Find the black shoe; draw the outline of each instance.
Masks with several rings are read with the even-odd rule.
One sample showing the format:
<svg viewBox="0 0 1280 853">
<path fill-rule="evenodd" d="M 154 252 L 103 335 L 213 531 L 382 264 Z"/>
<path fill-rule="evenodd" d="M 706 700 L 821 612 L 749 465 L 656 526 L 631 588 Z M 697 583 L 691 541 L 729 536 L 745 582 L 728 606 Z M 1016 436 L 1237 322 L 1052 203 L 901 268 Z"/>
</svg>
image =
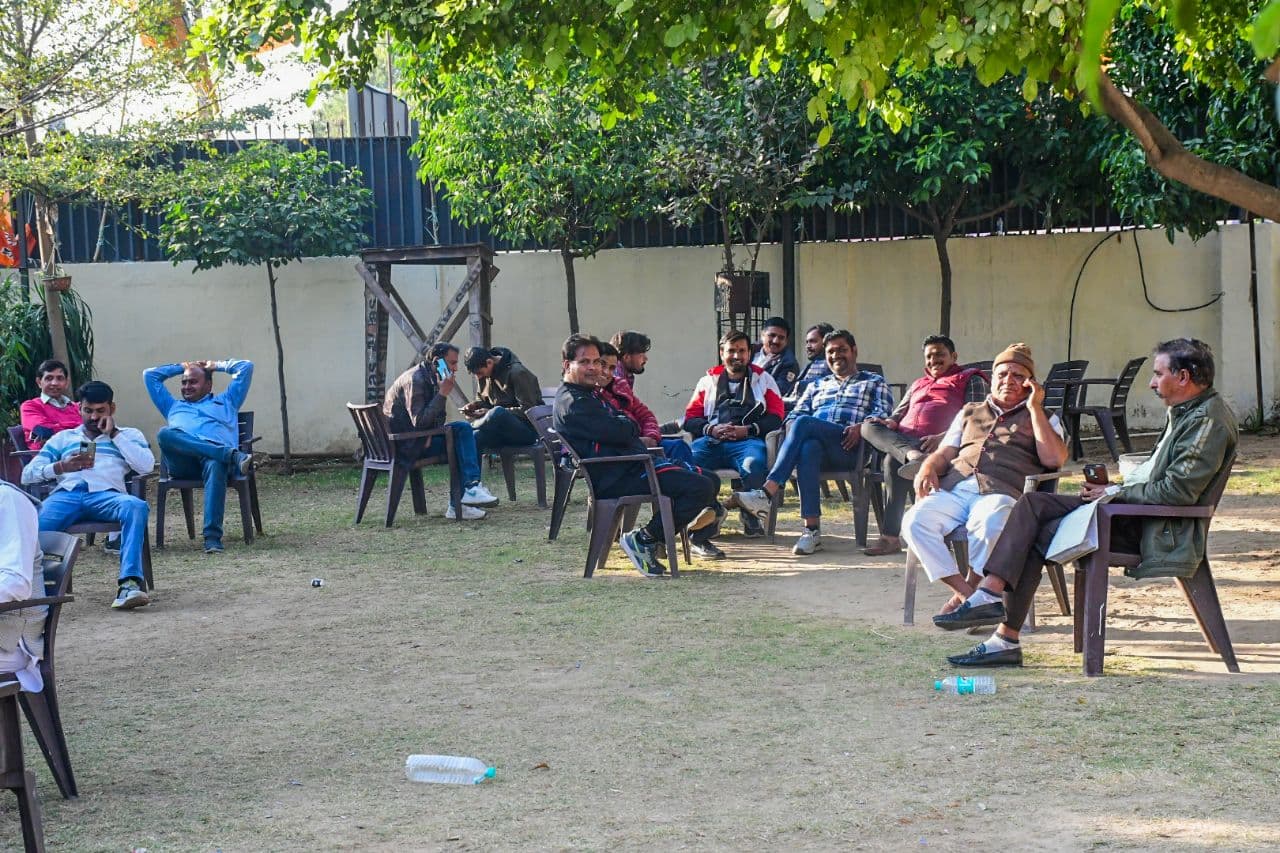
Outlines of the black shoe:
<svg viewBox="0 0 1280 853">
<path fill-rule="evenodd" d="M 985 643 L 980 643 L 965 653 L 947 657 L 948 662 L 955 666 L 966 667 L 1022 666 L 1023 660 L 1021 646 L 997 651 L 988 651 Z"/>
<path fill-rule="evenodd" d="M 743 538 L 759 538 L 765 536 L 766 532 L 762 523 L 753 515 L 743 510 L 739 510 L 739 516 L 743 529 Z"/>
<path fill-rule="evenodd" d="M 705 542 L 691 542 L 690 546 L 691 554 L 703 559 L 714 560 L 725 559 L 726 553 L 711 541 Z"/>
<path fill-rule="evenodd" d="M 1005 620 L 1006 612 L 1003 602 L 999 601 L 974 606 L 967 601 L 951 613 L 935 615 L 932 620 L 936 626 L 945 630 L 957 630 L 980 626 L 998 625 Z"/>
</svg>

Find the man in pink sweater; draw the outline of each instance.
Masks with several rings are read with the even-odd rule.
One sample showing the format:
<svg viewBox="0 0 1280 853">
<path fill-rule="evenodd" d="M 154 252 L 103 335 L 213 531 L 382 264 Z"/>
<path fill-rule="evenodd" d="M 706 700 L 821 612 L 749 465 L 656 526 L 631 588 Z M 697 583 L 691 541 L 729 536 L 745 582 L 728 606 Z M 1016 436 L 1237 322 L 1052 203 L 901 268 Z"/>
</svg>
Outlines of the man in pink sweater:
<svg viewBox="0 0 1280 853">
<path fill-rule="evenodd" d="M 23 402 L 20 408 L 21 424 L 29 449 L 38 451 L 52 435 L 63 430 L 80 427 L 82 419 L 78 408 L 67 394 L 69 375 L 66 365 L 59 360 L 47 359 L 39 364 L 36 370 L 36 382 L 41 392 L 39 396 Z"/>
</svg>

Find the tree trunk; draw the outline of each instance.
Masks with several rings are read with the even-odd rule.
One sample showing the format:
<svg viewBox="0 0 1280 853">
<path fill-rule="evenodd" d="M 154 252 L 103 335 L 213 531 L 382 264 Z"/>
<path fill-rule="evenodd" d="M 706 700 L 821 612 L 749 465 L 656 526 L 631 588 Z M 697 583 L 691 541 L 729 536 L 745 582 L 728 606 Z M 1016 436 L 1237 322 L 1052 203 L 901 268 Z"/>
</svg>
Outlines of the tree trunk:
<svg viewBox="0 0 1280 853">
<path fill-rule="evenodd" d="M 950 336 L 950 319 L 952 303 L 952 273 L 947 246 L 949 232 L 942 230 L 935 230 L 934 235 L 935 245 L 940 265 L 941 279 L 941 301 L 939 334 Z"/>
<path fill-rule="evenodd" d="M 574 262 L 574 253 L 567 247 L 561 247 L 562 260 L 564 265 L 567 289 L 567 307 L 569 320 L 570 334 L 577 334 L 579 330 L 579 325 Z"/>
<path fill-rule="evenodd" d="M 273 329 L 277 353 L 277 364 L 283 444 L 284 473 L 288 475 L 292 474 L 290 435 L 287 406 L 287 395 L 285 375 L 284 356 L 279 321 L 276 282 L 273 265 L 268 261 L 267 268 Z"/>
<path fill-rule="evenodd" d="M 1130 131 L 1143 147 L 1148 165 L 1163 176 L 1272 220 L 1280 220 L 1280 188 L 1261 183 L 1236 170 L 1207 161 L 1189 152 L 1150 110 L 1118 90 L 1105 71 L 1100 75 L 1099 94 L 1103 108 L 1110 117 Z"/>
<path fill-rule="evenodd" d="M 54 274 L 57 268 L 56 239 L 53 225 L 52 202 L 37 193 L 34 199 L 37 235 L 40 248 L 42 279 Z M 44 290 L 46 315 L 49 328 L 53 358 L 61 361 L 71 369 L 66 340 L 66 333 L 60 293 Z M 23 110 L 22 121 L 25 126 L 24 139 L 27 156 L 34 156 L 39 143 L 33 123 L 35 118 L 29 111 Z M 85 381 L 90 377 L 72 377 L 76 383 Z M 25 239 L 21 234 L 18 239 Z"/>
</svg>

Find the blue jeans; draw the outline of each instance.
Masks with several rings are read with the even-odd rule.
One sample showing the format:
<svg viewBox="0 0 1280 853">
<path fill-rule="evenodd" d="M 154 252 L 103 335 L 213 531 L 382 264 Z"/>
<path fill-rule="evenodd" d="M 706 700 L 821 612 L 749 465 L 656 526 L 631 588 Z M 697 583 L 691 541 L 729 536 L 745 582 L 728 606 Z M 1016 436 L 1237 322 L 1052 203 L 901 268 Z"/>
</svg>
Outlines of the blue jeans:
<svg viewBox="0 0 1280 853">
<path fill-rule="evenodd" d="M 797 478 L 802 518 L 816 518 L 821 516 L 820 489 L 820 472 L 824 469 L 848 469 L 854 465 L 857 449 L 846 451 L 840 446 L 845 426 L 810 416 L 801 416 L 791 423 L 768 479 L 783 487 L 794 470 Z"/>
<path fill-rule="evenodd" d="M 662 438 L 659 444 L 667 458 L 673 461 L 695 464 L 693 451 L 689 444 L 680 438 Z"/>
<path fill-rule="evenodd" d="M 64 531 L 73 524 L 84 521 L 115 522 L 121 525 L 121 553 L 119 578 L 122 582 L 127 578 L 135 579 L 141 587 L 144 579 L 142 557 L 150 509 L 146 502 L 130 495 L 114 491 L 89 492 L 86 485 L 80 484 L 75 490 L 56 490 L 45 500 L 39 514 L 39 530 L 44 531 Z"/>
<path fill-rule="evenodd" d="M 475 431 L 469 423 L 458 421 L 443 425 L 453 432 L 454 449 L 464 490 L 479 483 L 481 478 L 481 471 Z M 444 454 L 445 436 L 433 436 L 421 455 L 426 456 L 440 455 Z"/>
<path fill-rule="evenodd" d="M 693 464 L 706 469 L 715 469 L 736 468 L 745 490 L 762 488 L 768 471 L 767 464 L 767 448 L 763 439 L 752 437 L 734 441 L 719 441 L 703 435 L 692 443 Z"/>
<path fill-rule="evenodd" d="M 498 406 L 491 409 L 482 417 L 471 424 L 475 437 L 475 442 L 478 452 L 482 453 L 504 447 L 528 447 L 538 442 L 538 434 L 528 420 L 506 408 Z"/>
<path fill-rule="evenodd" d="M 203 537 L 206 542 L 222 542 L 227 481 L 238 449 L 218 444 L 172 427 L 165 427 L 158 432 L 157 440 L 171 478 L 187 480 L 202 480 L 204 487 L 204 520 Z"/>
</svg>

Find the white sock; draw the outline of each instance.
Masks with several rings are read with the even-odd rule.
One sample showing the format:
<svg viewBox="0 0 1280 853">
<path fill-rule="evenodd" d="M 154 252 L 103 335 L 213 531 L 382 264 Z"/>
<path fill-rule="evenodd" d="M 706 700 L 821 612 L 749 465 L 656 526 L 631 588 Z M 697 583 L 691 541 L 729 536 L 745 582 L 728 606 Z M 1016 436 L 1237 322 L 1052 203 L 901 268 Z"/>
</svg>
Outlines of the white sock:
<svg viewBox="0 0 1280 853">
<path fill-rule="evenodd" d="M 966 601 L 972 606 L 979 606 L 991 603 L 1000 602 L 1003 598 L 979 586 L 972 595 Z"/>
<path fill-rule="evenodd" d="M 1014 648 L 1018 648 L 1020 644 L 1018 640 L 1005 637 L 999 633 L 998 628 L 983 644 L 987 651 L 1000 651 Z"/>
</svg>

